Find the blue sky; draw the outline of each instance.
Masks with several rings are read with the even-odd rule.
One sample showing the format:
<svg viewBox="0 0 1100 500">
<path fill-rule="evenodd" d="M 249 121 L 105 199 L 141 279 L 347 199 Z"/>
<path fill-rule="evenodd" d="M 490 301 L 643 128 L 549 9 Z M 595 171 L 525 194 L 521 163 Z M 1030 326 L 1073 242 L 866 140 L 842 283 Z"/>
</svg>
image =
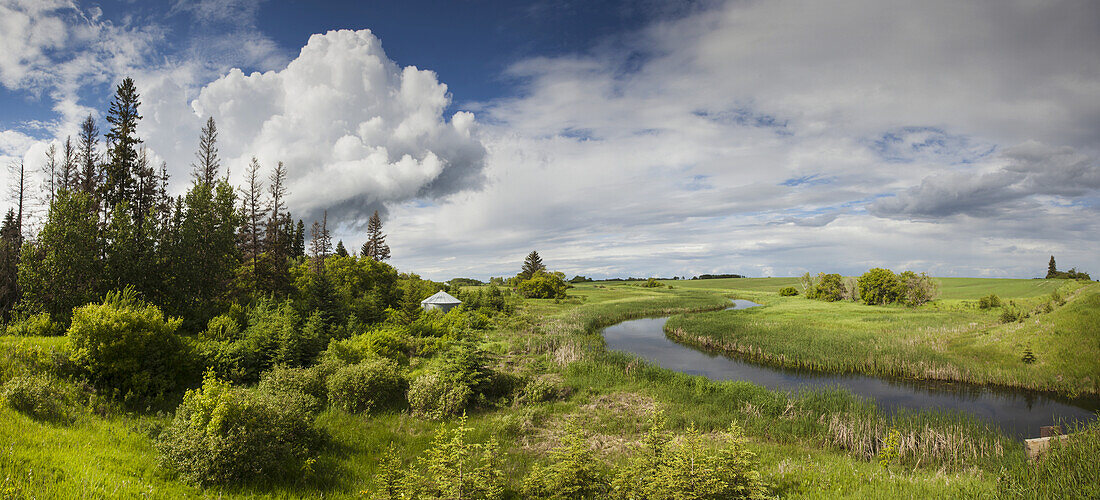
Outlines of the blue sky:
<svg viewBox="0 0 1100 500">
<path fill-rule="evenodd" d="M 1100 10 L 1092 1 L 837 1 L 563 2 L 323 2 L 235 0 L 160 2 L 74 2 L 58 0 L 0 0 L 0 162 L 41 165 L 47 146 L 72 134 L 84 115 L 102 116 L 112 87 L 124 76 L 134 76 L 143 98 L 140 132 L 155 160 L 167 163 L 176 193 L 184 191 L 199 128 L 208 115 L 218 120 L 223 162 L 235 181 L 252 155 L 268 166 L 283 160 L 290 170 L 291 211 L 308 220 L 327 209 L 346 245 L 359 246 L 364 219 L 376 208 L 384 213 L 396 266 L 435 278 L 513 274 L 526 253 L 536 248 L 553 269 L 598 277 L 735 273 L 758 276 L 827 272 L 856 273 L 877 265 L 949 276 L 1031 277 L 1043 273 L 1050 253 L 1062 264 L 1100 272 L 1098 200 L 1100 196 Z"/>
</svg>

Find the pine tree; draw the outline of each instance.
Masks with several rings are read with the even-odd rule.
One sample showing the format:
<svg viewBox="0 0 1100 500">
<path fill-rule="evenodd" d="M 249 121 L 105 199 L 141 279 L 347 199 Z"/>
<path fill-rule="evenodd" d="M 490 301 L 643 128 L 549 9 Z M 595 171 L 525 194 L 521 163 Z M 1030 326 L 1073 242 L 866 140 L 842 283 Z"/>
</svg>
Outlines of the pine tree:
<svg viewBox="0 0 1100 500">
<path fill-rule="evenodd" d="M 112 126 L 106 134 L 108 141 L 108 158 L 105 183 L 103 187 L 103 198 L 108 208 L 112 208 L 119 203 L 131 201 L 135 188 L 135 176 L 139 161 L 137 146 L 143 141 L 135 136 L 137 123 L 142 117 L 138 114 L 139 96 L 131 78 L 127 77 L 117 86 L 115 96 L 110 106 L 106 119 Z"/>
<path fill-rule="evenodd" d="M 349 255 L 341 239 L 337 244 L 334 252 L 336 256 L 342 257 L 346 257 Z"/>
<path fill-rule="evenodd" d="M 26 183 L 26 174 L 24 162 L 20 161 L 21 162 L 9 164 L 9 175 L 14 181 L 9 188 L 9 196 L 11 200 L 16 203 L 17 207 L 15 226 L 19 239 L 20 246 L 23 240 L 24 212 L 24 206 L 27 188 Z"/>
<path fill-rule="evenodd" d="M 299 219 L 294 233 L 295 237 L 294 241 L 293 252 L 295 258 L 300 258 L 305 256 L 305 228 L 303 220 Z"/>
<path fill-rule="evenodd" d="M 324 274 L 326 260 L 331 251 L 331 236 L 327 227 L 327 209 L 323 214 L 323 218 L 321 222 L 314 221 L 311 230 L 311 255 L 313 259 L 313 270 L 315 274 Z"/>
<path fill-rule="evenodd" d="M 77 153 L 75 148 L 72 143 L 71 137 L 67 137 L 62 149 L 62 161 L 58 175 L 58 188 L 63 189 L 71 190 L 76 187 L 77 171 Z"/>
<path fill-rule="evenodd" d="M 209 117 L 201 132 L 199 146 L 196 156 L 198 161 L 192 164 L 192 175 L 194 183 L 204 183 L 212 185 L 216 180 L 218 171 L 220 167 L 220 161 L 218 157 L 218 150 L 216 146 L 217 138 L 217 129 L 213 117 Z"/>
<path fill-rule="evenodd" d="M 263 186 L 259 176 L 260 166 L 257 159 L 253 157 L 246 172 L 246 188 L 242 190 L 241 228 L 239 234 L 240 246 L 242 257 L 252 264 L 252 282 L 249 287 L 253 293 L 258 292 L 258 285 L 261 281 L 260 255 L 263 250 L 263 224 L 268 214 L 268 207 L 263 198 Z"/>
<path fill-rule="evenodd" d="M 529 279 L 537 272 L 541 270 L 545 271 L 546 267 L 541 258 L 536 251 L 533 251 L 527 255 L 523 264 L 521 273 L 518 275 L 521 281 Z"/>
<path fill-rule="evenodd" d="M 281 295 L 290 290 L 291 286 L 291 279 L 288 260 L 292 251 L 293 228 L 292 224 L 287 224 L 291 221 L 290 214 L 286 212 L 285 199 L 287 194 L 286 187 L 286 171 L 284 164 L 280 161 L 269 177 L 270 214 L 266 224 L 265 252 L 268 262 L 264 267 L 267 271 L 265 291 Z"/>
<path fill-rule="evenodd" d="M 99 163 L 100 157 L 97 150 L 99 130 L 93 118 L 90 114 L 82 123 L 79 138 L 79 144 L 77 157 L 79 162 L 79 169 L 76 182 L 81 191 L 93 196 L 97 194 L 101 180 Z"/>
<path fill-rule="evenodd" d="M 390 250 L 388 246 L 385 242 L 385 236 L 382 232 L 382 223 L 377 210 L 375 210 L 372 216 L 369 218 L 367 230 L 368 235 L 367 240 L 363 245 L 361 251 L 364 257 L 369 257 L 379 261 L 387 260 L 390 256 Z"/>
<path fill-rule="evenodd" d="M 58 178 L 61 168 L 57 155 L 57 149 L 55 145 L 51 143 L 47 149 L 46 154 L 46 160 L 42 167 L 42 174 L 45 178 L 41 186 L 43 190 L 42 196 L 42 200 L 47 207 L 52 203 L 54 195 L 58 189 Z"/>
<path fill-rule="evenodd" d="M 1048 265 L 1048 272 L 1046 278 L 1049 279 L 1057 277 L 1058 273 L 1054 256 L 1052 255 L 1050 258 Z"/>
<path fill-rule="evenodd" d="M 18 285 L 18 270 L 21 247 L 21 239 L 17 227 L 14 209 L 9 209 L 0 228 L 0 315 L 6 322 L 11 311 L 20 299 L 20 293 Z"/>
</svg>

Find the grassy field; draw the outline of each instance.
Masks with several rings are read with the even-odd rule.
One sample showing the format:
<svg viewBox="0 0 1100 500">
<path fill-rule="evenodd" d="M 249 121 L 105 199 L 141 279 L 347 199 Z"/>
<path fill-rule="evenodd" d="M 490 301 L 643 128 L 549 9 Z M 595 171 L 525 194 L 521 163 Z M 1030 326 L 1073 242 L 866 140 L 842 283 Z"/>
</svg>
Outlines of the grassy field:
<svg viewBox="0 0 1100 500">
<path fill-rule="evenodd" d="M 680 341 L 742 355 L 764 363 L 817 370 L 973 382 L 1076 394 L 1100 393 L 1100 285 L 1056 280 L 1016 280 L 949 278 L 941 280 L 941 299 L 917 308 L 898 306 L 870 306 L 849 302 L 825 302 L 796 297 L 779 297 L 765 279 L 715 280 L 690 285 L 756 301 L 765 306 L 742 311 L 726 311 L 671 317 L 665 331 Z M 1021 322 L 1001 323 L 1003 308 L 977 309 L 975 300 L 993 292 L 1015 307 L 1033 314 Z M 1060 306 L 1049 297 L 1056 290 L 1069 301 Z M 1021 361 L 1028 348 L 1038 358 L 1032 365 Z"/>
<path fill-rule="evenodd" d="M 568 422 L 579 422 L 591 449 L 605 465 L 620 462 L 640 441 L 648 414 L 661 410 L 675 433 L 694 425 L 703 433 L 724 431 L 732 421 L 744 429 L 771 495 L 795 498 L 989 497 L 998 493 L 998 479 L 1004 470 L 1027 471 L 1020 444 L 961 414 L 931 412 L 884 415 L 870 403 L 843 391 L 771 392 L 749 382 L 716 382 L 655 367 L 629 355 L 607 351 L 598 330 L 605 326 L 636 317 L 697 313 L 674 318 L 729 319 L 723 310 L 730 295 L 746 296 L 769 305 L 752 314 L 789 304 L 788 321 L 804 309 L 839 307 L 835 320 L 862 322 L 876 314 L 895 319 L 914 313 L 908 324 L 929 328 L 946 317 L 959 322 L 970 321 L 954 315 L 982 314 L 995 323 L 994 313 L 930 308 L 924 311 L 872 308 L 862 316 L 854 312 L 862 306 L 781 299 L 769 290 L 787 285 L 775 277 L 776 284 L 753 279 L 752 290 L 734 293 L 716 280 L 697 283 L 674 282 L 674 289 L 648 289 L 627 285 L 596 284 L 576 287 L 566 300 L 527 300 L 513 319 L 484 335 L 482 345 L 496 357 L 497 369 L 518 374 L 553 378 L 564 388 L 563 396 L 547 403 L 503 405 L 471 411 L 468 423 L 477 442 L 494 436 L 501 444 L 509 497 L 517 498 L 522 477 L 561 440 Z M 229 498 L 364 498 L 374 489 L 378 460 L 389 444 L 397 445 L 402 463 L 410 463 L 428 446 L 434 430 L 455 424 L 425 421 L 402 411 L 373 416 L 355 415 L 328 408 L 316 422 L 331 438 L 310 475 L 304 480 L 197 489 L 159 466 L 153 439 L 172 417 L 166 413 L 83 412 L 72 424 L 40 422 L 7 408 L 0 408 L 0 498 L 224 497 Z M 40 353 L 64 348 L 64 338 L 0 339 L 0 363 L 27 349 Z M 1072 308 L 1097 308 L 1095 290 L 1089 288 L 1055 312 L 1071 316 Z M 895 430 L 901 435 L 897 458 L 884 467 L 877 462 L 887 436 Z M 1059 328 L 1083 328 L 1065 319 Z"/>
</svg>

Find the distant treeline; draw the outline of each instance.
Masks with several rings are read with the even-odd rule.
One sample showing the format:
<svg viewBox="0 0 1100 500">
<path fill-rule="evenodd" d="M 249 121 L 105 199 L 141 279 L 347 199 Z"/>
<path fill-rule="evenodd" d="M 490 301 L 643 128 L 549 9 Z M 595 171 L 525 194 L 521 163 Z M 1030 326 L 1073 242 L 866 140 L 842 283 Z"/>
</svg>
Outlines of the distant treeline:
<svg viewBox="0 0 1100 500">
<path fill-rule="evenodd" d="M 744 278 L 745 276 L 737 274 L 703 274 L 690 278 L 693 280 L 715 279 L 734 278 Z"/>
</svg>

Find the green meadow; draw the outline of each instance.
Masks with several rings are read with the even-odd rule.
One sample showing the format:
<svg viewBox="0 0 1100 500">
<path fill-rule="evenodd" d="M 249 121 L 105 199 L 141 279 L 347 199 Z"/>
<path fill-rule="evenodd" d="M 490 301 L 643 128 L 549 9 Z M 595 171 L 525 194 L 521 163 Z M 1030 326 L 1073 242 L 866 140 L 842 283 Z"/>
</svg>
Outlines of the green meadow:
<svg viewBox="0 0 1100 500">
<path fill-rule="evenodd" d="M 598 468 L 611 469 L 640 447 L 650 417 L 659 411 L 674 435 L 694 430 L 708 436 L 736 424 L 748 439 L 746 446 L 770 496 L 789 498 L 935 498 L 1035 496 L 1041 487 L 1056 492 L 1071 480 L 1027 464 L 1020 443 L 963 414 L 935 411 L 886 415 L 869 402 L 839 390 L 775 392 L 745 381 L 716 382 L 655 367 L 632 356 L 605 350 L 600 328 L 638 317 L 671 315 L 675 328 L 712 335 L 718 341 L 751 341 L 767 354 L 760 359 L 811 363 L 824 359 L 814 351 L 854 349 L 850 365 L 821 365 L 822 369 L 861 369 L 858 360 L 889 355 L 899 363 L 908 355 L 922 355 L 943 367 L 976 365 L 979 357 L 1002 352 L 999 369 L 1009 374 L 1022 337 L 1029 336 L 1040 361 L 1029 368 L 1080 381 L 1090 368 L 1077 372 L 1064 356 L 1039 340 L 1084 333 L 1100 308 L 1098 287 L 1062 284 L 1069 301 L 1034 322 L 999 325 L 996 312 L 977 310 L 968 303 L 988 290 L 1036 303 L 1052 284 L 997 286 L 963 281 L 971 290 L 920 308 L 876 307 L 779 297 L 775 291 L 798 280 L 776 279 L 674 282 L 672 288 L 643 288 L 630 284 L 597 283 L 574 287 L 566 300 L 526 299 L 517 313 L 482 334 L 480 345 L 491 353 L 495 369 L 519 377 L 548 379 L 560 390 L 542 402 L 502 401 L 468 411 L 471 441 L 498 440 L 508 498 L 521 498 L 523 479 L 578 426 Z M 329 436 L 319 456 L 299 478 L 203 488 L 189 484 L 162 465 L 154 439 L 171 421 L 171 413 L 88 406 L 66 423 L 41 421 L 7 408 L 0 409 L 0 495 L 4 498 L 302 498 L 369 498 L 379 493 L 379 463 L 392 444 L 402 465 L 412 464 L 429 448 L 435 431 L 457 426 L 457 417 L 437 422 L 414 416 L 402 406 L 377 414 L 352 414 L 331 407 L 320 413 L 315 424 Z M 7 378 L 29 363 L 49 364 L 50 357 L 67 349 L 65 337 L 0 338 L 0 377 Z M 731 296 L 756 300 L 766 307 L 734 312 L 722 311 Z M 1063 452 L 1060 459 L 1072 464 L 1088 461 L 1089 449 Z M 770 358 L 771 349 L 787 357 Z"/>
<path fill-rule="evenodd" d="M 899 305 L 875 306 L 846 301 L 827 302 L 800 297 L 780 297 L 777 292 L 782 286 L 795 286 L 789 279 L 745 279 L 668 282 L 685 288 L 706 289 L 762 303 L 764 307 L 671 317 L 665 330 L 677 340 L 702 347 L 742 355 L 756 361 L 786 367 L 900 377 L 970 382 L 1075 394 L 1097 394 L 1100 390 L 1100 284 L 1061 280 L 1019 280 L 952 278 L 941 279 L 941 298 L 916 308 Z M 1001 307 L 979 309 L 978 299 L 994 293 L 1005 302 Z M 1004 322 L 1002 316 L 1006 308 L 1027 312 L 1027 319 Z M 1022 359 L 1028 351 L 1036 357 L 1030 364 Z"/>
</svg>

